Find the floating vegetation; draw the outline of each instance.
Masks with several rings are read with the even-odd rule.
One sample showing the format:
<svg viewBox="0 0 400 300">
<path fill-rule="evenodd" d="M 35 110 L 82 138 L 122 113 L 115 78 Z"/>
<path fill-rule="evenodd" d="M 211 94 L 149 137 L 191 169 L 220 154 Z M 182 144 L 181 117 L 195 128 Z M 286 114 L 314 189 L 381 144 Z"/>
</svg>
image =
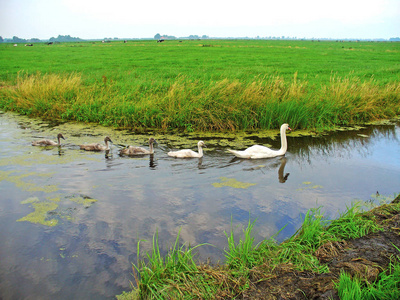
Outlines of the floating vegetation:
<svg viewBox="0 0 400 300">
<path fill-rule="evenodd" d="M 90 207 L 93 203 L 97 202 L 98 200 L 85 196 L 83 197 L 79 197 L 69 198 L 70 201 L 83 205 L 86 208 Z"/>
<path fill-rule="evenodd" d="M 323 188 L 323 186 L 319 185 L 312 185 L 312 182 L 308 181 L 303 182 L 303 185 L 306 185 L 306 187 L 295 189 L 298 191 L 300 191 L 308 189 L 316 189 Z"/>
<path fill-rule="evenodd" d="M 249 183 L 237 181 L 237 180 L 233 178 L 221 177 L 220 176 L 221 182 L 219 183 L 214 183 L 212 184 L 213 186 L 218 188 L 228 186 L 226 187 L 239 188 L 246 189 L 257 184 L 253 183 Z"/>
<path fill-rule="evenodd" d="M 21 204 L 31 204 L 35 211 L 31 213 L 24 217 L 17 220 L 18 221 L 25 221 L 30 222 L 36 224 L 41 224 L 47 226 L 56 226 L 58 223 L 58 219 L 53 218 L 56 216 L 61 219 L 64 219 L 70 221 L 74 219 L 72 215 L 76 210 L 76 208 L 59 209 L 59 204 L 62 200 L 60 195 L 55 197 L 46 197 L 47 201 L 42 201 L 37 197 L 30 197 L 25 200 L 21 201 Z M 68 200 L 73 203 L 76 203 L 83 206 L 84 208 L 88 208 L 99 200 L 91 198 L 87 196 L 68 196 L 63 198 Z"/>
<path fill-rule="evenodd" d="M 79 159 L 91 160 L 95 160 L 100 161 L 92 157 L 87 156 L 83 156 L 78 152 L 68 152 L 68 155 L 46 155 L 43 153 L 43 149 L 38 149 L 42 147 L 37 148 L 33 149 L 33 152 L 29 152 L 21 153 L 21 155 L 0 159 L 0 166 L 14 165 L 25 166 L 42 165 L 65 164 L 73 162 Z"/>
<path fill-rule="evenodd" d="M 21 201 L 21 204 L 28 204 L 36 202 L 39 202 L 39 198 L 37 197 L 30 197 L 23 201 Z"/>
<path fill-rule="evenodd" d="M 19 175 L 11 176 L 11 174 L 17 172 L 15 171 L 0 171 L 0 181 L 6 181 L 14 183 L 16 186 L 24 191 L 34 192 L 41 191 L 47 193 L 54 192 L 58 190 L 58 186 L 54 185 L 39 186 L 35 184 L 30 182 L 26 182 L 21 179 L 32 176 L 51 176 L 51 174 L 42 174 L 35 172 L 31 172 Z"/>
<path fill-rule="evenodd" d="M 24 217 L 17 220 L 18 222 L 25 221 L 30 222 L 36 224 L 41 224 L 47 226 L 55 226 L 58 224 L 58 220 L 53 218 L 51 219 L 47 219 L 48 215 L 48 213 L 57 209 L 59 205 L 53 202 L 40 202 L 34 201 L 35 202 L 30 202 L 28 203 L 32 203 L 32 207 L 34 208 L 34 212 L 31 213 Z M 27 200 L 32 201 L 28 198 Z M 26 200 L 21 202 L 26 202 Z"/>
</svg>

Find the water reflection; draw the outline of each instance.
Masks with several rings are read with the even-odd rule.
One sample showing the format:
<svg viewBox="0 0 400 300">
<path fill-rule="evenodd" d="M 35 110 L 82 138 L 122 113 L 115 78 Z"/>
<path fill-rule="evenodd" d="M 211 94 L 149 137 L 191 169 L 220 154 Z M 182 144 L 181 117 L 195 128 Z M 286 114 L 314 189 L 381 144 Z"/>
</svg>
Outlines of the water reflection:
<svg viewBox="0 0 400 300">
<path fill-rule="evenodd" d="M 340 132 L 335 132 L 328 135 L 317 138 L 310 137 L 306 137 L 299 139 L 295 138 L 291 138 L 289 142 L 291 146 L 291 153 L 298 155 L 303 159 L 312 162 L 313 158 L 318 155 L 320 159 L 324 158 L 328 159 L 332 155 L 348 159 L 355 153 L 363 157 L 373 154 L 370 149 L 375 143 L 384 140 L 390 140 L 395 143 L 399 144 L 398 130 L 398 126 L 369 126 L 356 131 Z"/>
<path fill-rule="evenodd" d="M 288 173 L 284 174 L 284 169 L 286 165 L 287 161 L 286 157 L 282 157 L 284 158 L 281 158 L 281 164 L 279 168 L 278 173 L 279 182 L 281 183 L 285 183 L 287 180 L 290 174 L 291 173 Z"/>
<path fill-rule="evenodd" d="M 141 157 L 122 157 L 117 154 L 120 145 L 138 143 L 148 140 L 147 136 L 95 126 L 82 126 L 78 124 L 60 124 L 56 127 L 21 116 L 0 114 L 0 187 L 2 194 L 0 201 L 0 239 L 7 242 L 0 245 L 0 299 L 40 298 L 45 299 L 112 299 L 114 295 L 128 289 L 131 277 L 131 263 L 136 261 L 137 242 L 141 239 L 149 241 L 141 243 L 142 250 L 151 250 L 152 235 L 158 230 L 162 251 L 166 252 L 181 230 L 181 242 L 193 245 L 209 243 L 216 247 L 198 247 L 201 259 L 223 260 L 223 249 L 227 246 L 225 232 L 232 229 L 239 235 L 249 218 L 256 219 L 255 234 L 256 242 L 273 235 L 286 225 L 277 240 L 282 240 L 296 231 L 307 209 L 322 205 L 328 216 L 334 216 L 356 198 L 368 200 L 372 194 L 391 195 L 399 192 L 400 160 L 399 125 L 367 127 L 358 131 L 340 132 L 320 137 L 295 137 L 288 134 L 289 151 L 285 157 L 272 159 L 252 160 L 234 158 L 225 150 L 237 139 L 217 136 L 206 138 L 194 135 L 175 136 L 153 133 L 159 143 L 154 154 Z M 180 160 L 166 156 L 169 149 L 190 147 L 201 138 L 207 140 L 207 150 L 202 158 Z M 51 136 L 60 131 L 70 133 L 62 147 L 50 149 L 31 147 L 30 142 L 34 135 Z M 110 136 L 115 143 L 108 152 L 92 153 L 79 150 L 78 146 L 83 139 L 89 143 L 97 141 L 100 136 Z M 50 206 L 57 208 L 47 212 L 47 218 L 58 220 L 57 227 L 17 220 L 31 213 Z M 260 138 L 252 134 L 241 140 L 242 145 L 257 143 L 279 147 L 279 137 Z"/>
</svg>

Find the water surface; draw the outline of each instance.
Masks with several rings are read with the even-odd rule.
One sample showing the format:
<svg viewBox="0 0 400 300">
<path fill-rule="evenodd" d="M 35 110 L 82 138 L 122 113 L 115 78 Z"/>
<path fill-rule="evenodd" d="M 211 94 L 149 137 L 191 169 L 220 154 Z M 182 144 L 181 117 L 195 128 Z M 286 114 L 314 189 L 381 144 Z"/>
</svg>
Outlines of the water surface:
<svg viewBox="0 0 400 300">
<path fill-rule="evenodd" d="M 214 262 L 222 258 L 227 244 L 225 233 L 232 229 L 239 234 L 249 219 L 257 219 L 254 233 L 257 241 L 270 237 L 286 226 L 277 238 L 280 241 L 293 234 L 300 226 L 304 215 L 310 208 L 321 207 L 326 216 L 334 218 L 355 200 L 376 201 L 400 193 L 400 123 L 368 127 L 316 137 L 302 136 L 295 132 L 288 134 L 288 152 L 284 158 L 253 160 L 235 159 L 226 148 L 242 149 L 256 143 L 280 148 L 279 131 L 231 135 L 223 134 L 197 134 L 177 135 L 153 133 L 158 142 L 155 155 L 135 158 L 118 156 L 118 148 L 128 144 L 145 146 L 150 134 L 135 134 L 94 125 L 68 124 L 51 124 L 10 113 L 1 113 L 0 118 L 0 237 L 0 299 L 109 299 L 129 288 L 132 277 L 131 263 L 136 263 L 137 242 L 141 239 L 149 241 L 141 243 L 142 251 L 151 250 L 151 238 L 158 231 L 159 243 L 163 251 L 173 244 L 179 231 L 182 242 L 193 246 L 203 243 L 210 243 L 216 247 L 205 246 L 199 248 L 199 258 L 204 260 L 210 257 Z M 199 139 L 203 139 L 208 146 L 202 159 L 176 159 L 166 156 L 169 150 L 187 147 L 194 149 Z M 102 141 L 107 134 L 114 142 L 110 154 L 79 151 L 79 144 Z M 62 147 L 32 147 L 30 141 L 44 137 L 54 139 L 60 131 L 66 137 Z"/>
</svg>

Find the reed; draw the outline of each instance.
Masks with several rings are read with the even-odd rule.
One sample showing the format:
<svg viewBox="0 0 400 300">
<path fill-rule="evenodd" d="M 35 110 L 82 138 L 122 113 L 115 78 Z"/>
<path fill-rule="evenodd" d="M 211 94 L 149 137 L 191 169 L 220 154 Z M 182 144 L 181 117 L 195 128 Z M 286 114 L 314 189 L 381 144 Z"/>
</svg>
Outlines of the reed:
<svg viewBox="0 0 400 300">
<path fill-rule="evenodd" d="M 390 118 L 400 114 L 400 83 L 392 83 L 382 86 L 373 80 L 362 81 L 358 78 L 333 79 L 317 91 L 306 81 L 297 79 L 297 73 L 288 81 L 277 75 L 259 78 L 249 82 L 243 82 L 226 78 L 218 81 L 205 81 L 195 80 L 182 75 L 161 85 L 133 86 L 130 91 L 126 91 L 116 82 L 109 82 L 105 79 L 89 85 L 85 84 L 81 74 L 46 74 L 36 73 L 31 75 L 21 74 L 17 77 L 16 84 L 0 88 L 0 108 L 47 119 L 75 120 L 85 122 L 94 122 L 106 125 L 124 128 L 152 128 L 167 129 L 174 128 L 203 131 L 215 131 L 277 128 L 283 123 L 288 122 L 293 128 L 324 129 L 340 125 L 359 124 L 383 118 Z"/>
<path fill-rule="evenodd" d="M 399 87 L 400 83 L 398 57 L 400 49 L 397 43 L 352 43 L 296 41 L 208 40 L 204 41 L 168 41 L 160 45 L 153 41 L 115 42 L 105 45 L 98 43 L 68 43 L 49 46 L 38 44 L 33 47 L 10 47 L 6 44 L 0 45 L 0 108 L 49 119 L 76 120 L 126 128 L 155 128 L 164 129 L 175 128 L 191 131 L 216 131 L 278 128 L 285 121 L 294 128 L 325 129 L 336 126 L 363 123 L 382 118 L 391 118 L 400 114 Z"/>
</svg>

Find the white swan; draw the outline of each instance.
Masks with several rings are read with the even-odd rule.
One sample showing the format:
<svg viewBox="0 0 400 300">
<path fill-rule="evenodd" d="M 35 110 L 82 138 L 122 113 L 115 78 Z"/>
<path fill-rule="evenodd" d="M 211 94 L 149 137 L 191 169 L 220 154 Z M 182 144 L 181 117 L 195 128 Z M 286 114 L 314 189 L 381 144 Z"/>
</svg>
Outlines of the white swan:
<svg viewBox="0 0 400 300">
<path fill-rule="evenodd" d="M 228 149 L 228 151 L 235 155 L 236 157 L 243 158 L 255 159 L 264 158 L 270 158 L 278 156 L 281 156 L 285 154 L 287 150 L 286 130 L 291 130 L 291 129 L 287 123 L 286 123 L 281 126 L 280 132 L 281 138 L 281 146 L 280 150 L 273 150 L 269 148 L 264 146 L 256 145 L 250 147 L 243 151 L 237 151 Z"/>
<path fill-rule="evenodd" d="M 112 141 L 107 135 L 104 140 L 105 144 L 106 145 L 104 145 L 97 143 L 88 144 L 80 145 L 80 149 L 82 150 L 91 151 L 105 151 L 110 150 L 110 148 L 108 142 L 111 142 L 112 144 Z"/>
<path fill-rule="evenodd" d="M 125 148 L 120 150 L 120 155 L 141 155 L 154 154 L 154 152 L 153 143 L 156 142 L 157 143 L 155 139 L 152 136 L 149 140 L 149 150 L 139 147 L 129 146 Z"/>
<path fill-rule="evenodd" d="M 60 141 L 61 137 L 63 139 L 65 139 L 61 133 L 60 132 L 57 136 L 58 143 L 48 139 L 44 139 L 32 142 L 32 146 L 59 146 L 61 145 Z"/>
<path fill-rule="evenodd" d="M 172 157 L 181 158 L 193 158 L 191 157 L 199 158 L 203 157 L 203 151 L 202 147 L 206 147 L 206 146 L 203 141 L 199 141 L 197 145 L 198 145 L 198 153 L 190 149 L 185 149 L 177 151 L 172 151 L 168 152 L 168 155 Z"/>
</svg>

